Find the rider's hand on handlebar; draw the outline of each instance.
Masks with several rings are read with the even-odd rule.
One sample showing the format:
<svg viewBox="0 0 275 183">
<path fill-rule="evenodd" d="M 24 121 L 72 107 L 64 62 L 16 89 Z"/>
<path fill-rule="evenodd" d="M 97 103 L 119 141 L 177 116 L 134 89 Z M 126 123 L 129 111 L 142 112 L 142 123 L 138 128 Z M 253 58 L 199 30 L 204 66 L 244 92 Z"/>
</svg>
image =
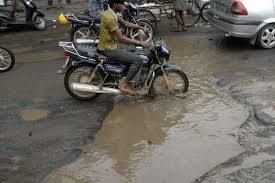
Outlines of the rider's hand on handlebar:
<svg viewBox="0 0 275 183">
<path fill-rule="evenodd" d="M 142 48 L 147 48 L 151 47 L 151 43 L 147 41 L 140 41 L 140 46 L 144 47 Z"/>
</svg>

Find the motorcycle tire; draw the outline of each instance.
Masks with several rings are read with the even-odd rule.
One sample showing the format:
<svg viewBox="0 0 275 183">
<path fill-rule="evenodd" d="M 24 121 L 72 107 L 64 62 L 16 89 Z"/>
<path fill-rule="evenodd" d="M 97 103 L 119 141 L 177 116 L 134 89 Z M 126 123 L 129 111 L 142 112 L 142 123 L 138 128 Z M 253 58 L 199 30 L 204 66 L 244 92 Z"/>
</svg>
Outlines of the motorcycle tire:
<svg viewBox="0 0 275 183">
<path fill-rule="evenodd" d="M 178 75 L 181 80 L 182 84 L 182 88 L 180 89 L 178 89 L 177 93 L 186 93 L 188 90 L 189 85 L 189 81 L 187 75 L 181 70 L 175 69 L 171 69 L 173 70 L 165 70 L 168 77 L 170 77 L 168 76 L 174 74 Z M 162 73 L 162 72 L 158 73 L 157 74 L 154 78 L 151 86 L 148 93 L 149 93 L 150 96 L 157 96 L 161 94 L 157 93 L 155 85 L 158 78 L 160 77 L 164 77 Z M 166 85 L 165 79 L 163 78 L 163 82 L 165 82 L 161 84 L 165 85 L 160 87 L 167 87 L 166 89 L 170 90 L 168 88 Z"/>
<path fill-rule="evenodd" d="M 0 72 L 4 72 L 9 71 L 12 67 L 13 69 L 13 67 L 15 63 L 15 57 L 12 51 L 9 49 L 2 47 L 0 47 Z M 9 59 L 8 63 L 4 65 L 6 66 L 2 65 L 4 64 L 4 59 L 7 60 L 5 59 Z"/>
<path fill-rule="evenodd" d="M 89 26 L 85 26 L 77 25 L 78 26 L 73 27 L 71 31 L 71 40 L 72 42 L 76 42 L 78 38 L 79 39 L 93 39 L 93 40 L 97 39 L 99 35 L 97 35 L 97 31 L 89 28 Z"/>
<path fill-rule="evenodd" d="M 33 21 L 33 27 L 37 30 L 45 30 L 46 28 L 46 19 L 45 21 L 44 17 L 40 16 L 36 16 Z"/>
<path fill-rule="evenodd" d="M 94 67 L 88 64 L 82 63 L 75 66 L 70 67 L 66 74 L 64 78 L 64 85 L 66 90 L 69 94 L 71 96 L 76 99 L 80 101 L 88 101 L 93 99 L 99 96 L 101 94 L 97 93 L 88 92 L 74 91 L 71 87 L 71 83 L 74 82 L 85 84 L 89 84 L 87 83 L 91 73 L 93 71 Z M 102 82 L 102 75 L 99 71 L 95 72 L 95 77 L 93 78 L 97 78 L 101 81 L 96 81 L 98 82 Z M 74 74 L 78 71 L 80 72 L 76 79 L 78 80 L 76 81 L 72 81 L 73 77 L 73 73 Z M 91 72 L 87 75 L 85 75 L 84 70 L 85 72 L 84 68 L 85 70 Z M 92 83 L 95 82 L 94 80 L 90 82 Z"/>
</svg>

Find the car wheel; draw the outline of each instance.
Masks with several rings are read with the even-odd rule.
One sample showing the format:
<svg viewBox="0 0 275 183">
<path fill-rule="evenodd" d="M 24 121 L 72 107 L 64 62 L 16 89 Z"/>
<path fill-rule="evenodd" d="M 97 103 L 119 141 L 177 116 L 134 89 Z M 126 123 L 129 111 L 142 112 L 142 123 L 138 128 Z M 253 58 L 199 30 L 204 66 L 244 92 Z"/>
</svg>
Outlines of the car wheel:
<svg viewBox="0 0 275 183">
<path fill-rule="evenodd" d="M 264 26 L 259 32 L 258 36 L 258 40 L 257 40 L 259 45 L 264 48 L 267 49 L 269 49 L 275 47 L 275 24 L 271 24 Z"/>
</svg>

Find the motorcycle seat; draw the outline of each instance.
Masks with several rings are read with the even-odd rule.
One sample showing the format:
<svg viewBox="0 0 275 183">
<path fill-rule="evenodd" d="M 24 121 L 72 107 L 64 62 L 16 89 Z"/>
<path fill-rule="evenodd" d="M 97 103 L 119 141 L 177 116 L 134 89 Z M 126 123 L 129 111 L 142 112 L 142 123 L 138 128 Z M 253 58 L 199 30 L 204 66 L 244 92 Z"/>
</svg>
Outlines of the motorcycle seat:
<svg viewBox="0 0 275 183">
<path fill-rule="evenodd" d="M 94 58 L 98 60 L 103 59 L 104 59 L 104 64 L 119 64 L 119 62 L 104 55 L 98 52 L 98 50 L 95 52 L 89 52 L 88 55 L 90 58 Z"/>
<path fill-rule="evenodd" d="M 104 59 L 104 63 L 107 64 L 107 63 L 110 64 L 117 64 L 121 63 L 104 55 L 97 50 L 95 45 L 83 44 L 85 45 L 76 45 L 76 48 L 78 52 L 81 56 L 83 56 L 95 59 L 97 60 Z M 146 62 L 147 64 L 147 60 L 143 60 Z M 124 65 L 128 65 L 126 62 Z M 146 54 L 142 54 L 140 55 L 144 55 Z"/>
<path fill-rule="evenodd" d="M 114 60 L 110 59 L 107 57 L 101 54 L 96 51 L 96 46 L 94 45 L 85 44 L 83 45 L 76 45 L 76 48 L 78 52 L 81 56 L 83 56 L 95 59 L 97 60 L 104 59 L 104 63 L 117 63 Z"/>
<path fill-rule="evenodd" d="M 96 47 L 94 45 L 86 44 L 77 44 L 79 45 L 75 45 L 77 50 L 81 56 L 89 57 L 87 56 L 89 56 L 88 53 L 96 50 Z"/>
<path fill-rule="evenodd" d="M 0 12 L 6 12 L 13 13 L 15 9 L 13 6 L 0 6 Z"/>
</svg>

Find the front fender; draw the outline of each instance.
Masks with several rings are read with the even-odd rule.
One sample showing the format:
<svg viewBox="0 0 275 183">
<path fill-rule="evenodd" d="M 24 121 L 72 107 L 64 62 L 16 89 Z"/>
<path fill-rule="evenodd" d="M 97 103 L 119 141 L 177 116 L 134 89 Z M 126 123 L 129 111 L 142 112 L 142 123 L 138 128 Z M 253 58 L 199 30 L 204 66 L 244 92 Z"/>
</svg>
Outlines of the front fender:
<svg viewBox="0 0 275 183">
<path fill-rule="evenodd" d="M 163 67 L 166 72 L 168 72 L 174 70 L 182 70 L 181 67 L 178 66 L 173 64 L 164 64 Z M 158 75 L 162 75 L 162 72 L 161 67 L 159 67 L 155 70 L 155 74 Z"/>
<path fill-rule="evenodd" d="M 42 13 L 38 11 L 36 11 L 35 13 L 34 11 L 34 16 L 32 17 L 41 16 L 39 17 L 44 17 L 46 16 Z"/>
</svg>

